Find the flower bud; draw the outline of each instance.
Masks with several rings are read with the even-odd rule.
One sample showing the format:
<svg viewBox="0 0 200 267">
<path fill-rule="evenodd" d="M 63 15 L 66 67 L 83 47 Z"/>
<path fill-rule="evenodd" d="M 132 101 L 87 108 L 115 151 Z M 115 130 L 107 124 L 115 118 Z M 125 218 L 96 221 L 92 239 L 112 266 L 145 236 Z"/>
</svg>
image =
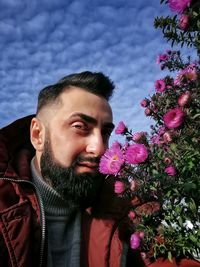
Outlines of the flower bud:
<svg viewBox="0 0 200 267">
<path fill-rule="evenodd" d="M 149 102 L 147 99 L 143 99 L 140 103 L 141 106 L 143 107 L 147 107 L 147 106 Z"/>
<path fill-rule="evenodd" d="M 146 116 L 150 116 L 152 112 L 151 109 L 147 108 L 145 110 L 145 114 Z"/>
<path fill-rule="evenodd" d="M 116 181 L 114 185 L 114 192 L 118 194 L 120 194 L 124 192 L 125 188 L 124 183 L 120 181 Z"/>
<path fill-rule="evenodd" d="M 137 132 L 133 134 L 132 140 L 135 142 L 139 142 L 142 138 L 144 134 L 142 133 L 144 132 Z"/>
<path fill-rule="evenodd" d="M 183 14 L 184 15 L 181 15 L 179 22 L 179 27 L 181 30 L 185 30 L 188 26 L 189 22 L 188 24 L 189 20 L 189 17 L 187 15 Z"/>
<path fill-rule="evenodd" d="M 139 236 L 141 239 L 144 238 L 145 234 L 142 230 L 140 233 L 139 231 Z"/>
<path fill-rule="evenodd" d="M 128 215 L 128 216 L 132 221 L 136 216 L 136 215 L 134 211 L 130 211 Z"/>
<path fill-rule="evenodd" d="M 145 258 L 147 257 L 145 252 L 141 252 L 140 254 L 143 260 L 147 259 Z"/>
<path fill-rule="evenodd" d="M 184 106 L 188 104 L 190 102 L 191 98 L 191 93 L 188 91 L 187 91 L 181 95 L 180 96 L 178 99 L 178 102 L 179 106 L 183 107 Z"/>
<path fill-rule="evenodd" d="M 130 187 L 131 191 L 133 191 L 137 188 L 137 184 L 136 180 L 132 180 L 130 183 Z"/>
<path fill-rule="evenodd" d="M 172 140 L 172 138 L 169 132 L 165 132 L 163 135 L 163 140 L 167 143 L 171 142 Z"/>
<path fill-rule="evenodd" d="M 168 157 L 165 157 L 164 159 L 164 163 L 168 165 L 171 164 L 172 160 Z"/>
</svg>

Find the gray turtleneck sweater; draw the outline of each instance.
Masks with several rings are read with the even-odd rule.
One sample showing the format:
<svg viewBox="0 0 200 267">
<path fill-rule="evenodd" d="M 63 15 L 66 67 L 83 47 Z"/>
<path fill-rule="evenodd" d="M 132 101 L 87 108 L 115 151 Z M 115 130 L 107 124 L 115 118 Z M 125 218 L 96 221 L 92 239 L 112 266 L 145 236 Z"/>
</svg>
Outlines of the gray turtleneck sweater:
<svg viewBox="0 0 200 267">
<path fill-rule="evenodd" d="M 48 244 L 48 267 L 80 267 L 80 213 L 78 213 L 73 217 L 69 217 L 67 204 L 59 194 L 41 178 L 34 165 L 34 158 L 31 163 L 31 167 L 33 182 L 41 195 L 45 211 L 46 224 L 47 228 Z"/>
</svg>

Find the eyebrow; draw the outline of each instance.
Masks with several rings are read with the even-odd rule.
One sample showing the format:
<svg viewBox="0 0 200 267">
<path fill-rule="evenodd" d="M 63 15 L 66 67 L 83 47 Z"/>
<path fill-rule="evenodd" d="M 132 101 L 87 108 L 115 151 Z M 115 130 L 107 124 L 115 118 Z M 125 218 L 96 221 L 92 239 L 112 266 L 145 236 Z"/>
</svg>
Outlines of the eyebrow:
<svg viewBox="0 0 200 267">
<path fill-rule="evenodd" d="M 83 113 L 75 113 L 71 115 L 71 119 L 73 117 L 79 117 L 85 121 L 85 122 L 93 124 L 97 124 L 97 120 L 94 118 L 90 116 Z M 109 129 L 113 130 L 115 126 L 112 122 L 106 122 L 102 125 L 106 128 L 110 128 Z"/>
</svg>

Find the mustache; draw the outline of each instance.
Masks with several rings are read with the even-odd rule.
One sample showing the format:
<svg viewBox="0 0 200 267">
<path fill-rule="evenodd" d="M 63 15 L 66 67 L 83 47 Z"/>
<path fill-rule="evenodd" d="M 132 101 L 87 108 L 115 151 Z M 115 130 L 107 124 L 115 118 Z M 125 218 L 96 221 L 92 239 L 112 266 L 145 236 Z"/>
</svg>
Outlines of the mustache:
<svg viewBox="0 0 200 267">
<path fill-rule="evenodd" d="M 76 164 L 84 162 L 87 162 L 94 163 L 99 165 L 100 159 L 100 157 L 90 157 L 78 156 L 75 161 L 75 165 Z"/>
</svg>

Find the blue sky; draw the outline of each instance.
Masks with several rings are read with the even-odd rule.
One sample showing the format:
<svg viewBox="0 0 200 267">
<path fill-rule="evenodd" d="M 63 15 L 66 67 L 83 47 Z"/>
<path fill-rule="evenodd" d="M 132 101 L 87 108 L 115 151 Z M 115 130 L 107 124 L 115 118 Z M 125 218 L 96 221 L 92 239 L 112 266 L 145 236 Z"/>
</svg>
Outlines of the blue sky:
<svg viewBox="0 0 200 267">
<path fill-rule="evenodd" d="M 153 29 L 154 17 L 169 13 L 167 6 L 161 5 L 159 0 L 81 0 L 74 1 L 70 0 L 36 0 L 32 1 L 22 0 L 0 0 L 0 46 L 1 52 L 0 59 L 0 102 L 1 106 L 0 113 L 0 128 L 16 119 L 35 112 L 37 95 L 40 89 L 49 84 L 54 83 L 62 77 L 68 74 L 85 70 L 102 71 L 112 79 L 116 86 L 116 90 L 110 103 L 113 109 L 115 124 L 122 120 L 134 131 L 148 130 L 151 123 L 150 119 L 145 117 L 144 109 L 140 107 L 140 101 L 154 91 L 154 81 L 164 76 L 155 61 L 158 54 L 169 48 L 169 44 L 163 39 L 161 31 Z"/>
</svg>

